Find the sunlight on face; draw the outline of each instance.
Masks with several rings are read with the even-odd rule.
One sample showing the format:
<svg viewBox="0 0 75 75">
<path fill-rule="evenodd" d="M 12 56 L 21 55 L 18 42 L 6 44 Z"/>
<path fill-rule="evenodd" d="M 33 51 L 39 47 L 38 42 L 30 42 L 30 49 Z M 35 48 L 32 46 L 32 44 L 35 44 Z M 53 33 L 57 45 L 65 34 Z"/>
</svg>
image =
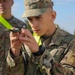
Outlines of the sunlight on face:
<svg viewBox="0 0 75 75">
<path fill-rule="evenodd" d="M 51 29 L 51 25 L 50 25 L 52 21 L 51 20 L 51 12 L 45 12 L 45 13 L 39 16 L 32 17 L 28 17 L 29 23 L 33 31 L 34 32 L 38 35 L 42 36 L 42 35 L 46 34 L 44 35 L 48 34 L 49 30 Z"/>
</svg>

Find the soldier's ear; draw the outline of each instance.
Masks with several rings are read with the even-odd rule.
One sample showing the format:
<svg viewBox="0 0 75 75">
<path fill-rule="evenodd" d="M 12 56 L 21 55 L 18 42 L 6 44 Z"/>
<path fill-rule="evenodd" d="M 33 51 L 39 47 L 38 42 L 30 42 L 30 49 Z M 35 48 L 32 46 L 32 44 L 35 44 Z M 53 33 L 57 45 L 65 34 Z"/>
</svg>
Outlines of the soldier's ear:
<svg viewBox="0 0 75 75">
<path fill-rule="evenodd" d="M 53 11 L 51 13 L 51 19 L 53 22 L 56 18 L 56 13 L 57 12 Z"/>
</svg>

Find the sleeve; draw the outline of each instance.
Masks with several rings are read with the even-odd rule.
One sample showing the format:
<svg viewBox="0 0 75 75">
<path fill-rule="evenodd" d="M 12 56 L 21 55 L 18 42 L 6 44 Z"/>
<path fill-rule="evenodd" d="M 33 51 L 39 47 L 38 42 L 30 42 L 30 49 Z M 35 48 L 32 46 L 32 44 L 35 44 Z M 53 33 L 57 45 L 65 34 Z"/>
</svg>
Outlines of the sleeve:
<svg viewBox="0 0 75 75">
<path fill-rule="evenodd" d="M 13 59 L 11 56 L 10 52 L 8 52 L 7 60 L 6 71 L 6 75 L 24 75 L 24 60 L 22 55 L 20 55 L 20 56 Z"/>
<path fill-rule="evenodd" d="M 46 73 L 49 75 L 75 75 L 75 45 L 66 55 L 62 60 L 60 63 L 55 60 L 53 56 L 52 58 L 51 52 L 50 54 L 49 50 L 46 49 L 42 55 L 36 58 L 38 59 L 35 59 L 39 61 L 37 62 L 39 62 L 41 67 L 43 68 L 41 69 L 45 69 Z"/>
</svg>

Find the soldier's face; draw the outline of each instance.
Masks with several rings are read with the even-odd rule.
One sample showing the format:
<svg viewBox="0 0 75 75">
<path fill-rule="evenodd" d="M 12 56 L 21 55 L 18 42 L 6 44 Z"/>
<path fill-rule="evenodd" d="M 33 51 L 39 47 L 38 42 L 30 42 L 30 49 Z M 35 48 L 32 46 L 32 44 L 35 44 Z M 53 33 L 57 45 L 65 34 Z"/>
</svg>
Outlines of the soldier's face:
<svg viewBox="0 0 75 75">
<path fill-rule="evenodd" d="M 42 15 L 33 17 L 28 17 L 29 23 L 33 31 L 34 32 L 38 35 L 42 36 L 43 35 L 47 35 L 45 36 L 51 35 L 51 32 L 53 28 L 53 20 L 54 22 L 53 16 L 56 16 L 54 15 L 53 15 L 53 11 L 51 12 L 47 12 Z"/>
<path fill-rule="evenodd" d="M 13 0 L 0 0 L 0 15 L 5 14 L 9 14 L 11 10 L 11 6 L 13 5 Z"/>
</svg>

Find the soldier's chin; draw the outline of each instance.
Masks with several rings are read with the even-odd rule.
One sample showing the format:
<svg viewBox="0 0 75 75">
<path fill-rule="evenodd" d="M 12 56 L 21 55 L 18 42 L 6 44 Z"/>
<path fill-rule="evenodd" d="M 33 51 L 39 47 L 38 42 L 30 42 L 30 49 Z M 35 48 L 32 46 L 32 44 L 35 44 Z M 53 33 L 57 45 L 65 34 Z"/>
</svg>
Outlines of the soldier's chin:
<svg viewBox="0 0 75 75">
<path fill-rule="evenodd" d="M 0 15 L 3 15 L 5 13 L 2 11 L 0 11 Z"/>
</svg>

